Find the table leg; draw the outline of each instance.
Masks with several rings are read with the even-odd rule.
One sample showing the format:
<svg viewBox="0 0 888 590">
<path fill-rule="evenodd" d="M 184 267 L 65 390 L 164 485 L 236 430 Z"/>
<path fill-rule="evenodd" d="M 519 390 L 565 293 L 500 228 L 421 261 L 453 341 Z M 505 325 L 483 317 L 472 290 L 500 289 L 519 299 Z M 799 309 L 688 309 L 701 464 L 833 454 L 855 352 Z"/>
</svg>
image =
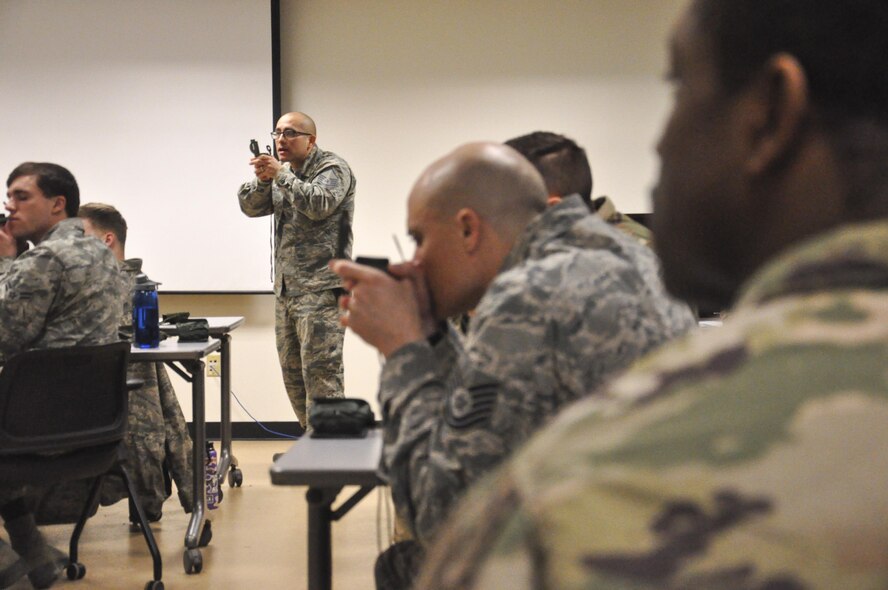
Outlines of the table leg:
<svg viewBox="0 0 888 590">
<path fill-rule="evenodd" d="M 309 488 L 305 495 L 308 505 L 308 586 L 309 590 L 332 590 L 332 549 L 331 528 L 332 512 L 331 507 L 341 488 Z"/>
<path fill-rule="evenodd" d="M 194 434 L 192 459 L 193 465 L 193 491 L 194 505 L 185 536 L 185 565 L 186 573 L 199 573 L 202 568 L 202 560 L 198 549 L 205 517 L 206 497 L 205 472 L 206 467 L 204 457 L 206 442 L 205 402 L 205 387 L 204 362 L 196 361 L 186 365 L 192 376 L 192 406 Z"/>
<path fill-rule="evenodd" d="M 232 487 L 239 487 L 242 482 L 242 472 L 238 468 L 237 460 L 232 453 L 231 394 L 231 370 L 230 353 L 231 337 L 228 333 L 220 336 L 221 342 L 221 355 L 220 423 L 221 445 L 217 472 L 220 487 L 230 467 L 231 471 L 229 482 Z"/>
</svg>

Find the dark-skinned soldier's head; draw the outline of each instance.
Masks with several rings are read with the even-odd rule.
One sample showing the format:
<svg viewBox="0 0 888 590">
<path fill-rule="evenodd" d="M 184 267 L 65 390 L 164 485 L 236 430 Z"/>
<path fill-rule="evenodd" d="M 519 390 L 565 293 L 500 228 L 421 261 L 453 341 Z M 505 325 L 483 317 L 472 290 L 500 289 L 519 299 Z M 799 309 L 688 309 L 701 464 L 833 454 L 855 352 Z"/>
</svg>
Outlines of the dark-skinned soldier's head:
<svg viewBox="0 0 888 590">
<path fill-rule="evenodd" d="M 888 3 L 883 0 L 851 0 L 840 2 L 813 0 L 694 0 L 675 28 L 670 47 L 670 78 L 674 88 L 674 107 L 658 144 L 662 170 L 654 195 L 654 230 L 656 247 L 663 262 L 665 283 L 674 294 L 696 303 L 722 308 L 733 302 L 739 286 L 767 261 L 790 246 L 846 223 L 888 217 L 888 61 Z"/>
</svg>

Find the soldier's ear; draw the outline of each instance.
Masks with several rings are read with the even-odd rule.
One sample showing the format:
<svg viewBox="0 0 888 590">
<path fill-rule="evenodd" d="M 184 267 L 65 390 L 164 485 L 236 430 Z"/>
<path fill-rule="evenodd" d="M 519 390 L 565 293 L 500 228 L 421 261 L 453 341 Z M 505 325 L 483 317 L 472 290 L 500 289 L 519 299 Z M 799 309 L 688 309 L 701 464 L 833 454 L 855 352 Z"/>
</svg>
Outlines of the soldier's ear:
<svg viewBox="0 0 888 590">
<path fill-rule="evenodd" d="M 779 54 L 770 59 L 762 71 L 749 86 L 744 110 L 749 154 L 746 161 L 746 168 L 751 174 L 760 175 L 783 160 L 798 144 L 798 137 L 803 132 L 806 117 L 811 109 L 808 82 L 805 70 L 795 57 L 787 54 Z"/>
<path fill-rule="evenodd" d="M 457 212 L 455 218 L 458 225 L 462 245 L 465 252 L 472 253 L 476 251 L 480 243 L 480 230 L 481 222 L 480 218 L 476 212 L 469 208 L 463 208 Z"/>
<path fill-rule="evenodd" d="M 563 198 L 559 195 L 549 195 L 547 198 L 547 206 L 553 206 L 561 202 Z"/>
<path fill-rule="evenodd" d="M 66 214 L 66 197 L 62 195 L 58 195 L 50 198 L 55 199 L 51 207 L 51 213 L 54 215 L 62 214 Z"/>
</svg>

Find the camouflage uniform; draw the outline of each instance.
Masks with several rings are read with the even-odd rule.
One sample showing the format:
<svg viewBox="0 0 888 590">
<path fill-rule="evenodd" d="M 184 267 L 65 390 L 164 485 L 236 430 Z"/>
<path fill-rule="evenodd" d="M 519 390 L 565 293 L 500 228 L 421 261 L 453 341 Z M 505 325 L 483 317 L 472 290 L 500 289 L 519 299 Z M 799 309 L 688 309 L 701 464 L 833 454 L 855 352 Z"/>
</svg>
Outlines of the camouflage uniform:
<svg viewBox="0 0 888 590">
<path fill-rule="evenodd" d="M 178 400 L 163 363 L 131 362 L 128 368 L 127 379 L 143 381 L 142 387 L 129 394 L 128 428 L 125 443 L 127 454 L 125 464 L 144 508 L 150 520 L 158 520 L 162 514 L 163 503 L 168 497 L 163 470 L 165 463 L 177 487 L 179 499 L 185 512 L 191 512 L 193 506 L 191 453 L 192 443 Z M 51 486 L 39 495 L 35 512 L 38 524 L 75 523 L 87 498 L 91 481 L 84 480 Z M 115 309 L 122 311 L 117 320 L 123 333 L 131 333 L 128 329 L 132 324 L 132 291 L 136 276 L 141 270 L 141 259 L 130 259 L 123 263 L 118 277 L 122 299 L 116 302 Z M 101 495 L 101 505 L 111 505 L 127 497 L 127 491 L 122 479 L 116 476 L 106 476 Z"/>
<path fill-rule="evenodd" d="M 193 506 L 192 489 L 192 443 L 180 405 L 163 363 L 132 362 L 128 369 L 128 379 L 143 380 L 143 386 L 130 394 L 130 403 L 126 447 L 128 452 L 127 467 L 145 509 L 151 519 L 159 518 L 163 503 L 168 497 L 163 471 L 165 464 L 177 488 L 179 500 L 185 512 L 191 512 Z M 120 325 L 128 327 L 132 325 L 132 291 L 136 276 L 141 270 L 141 259 L 124 260 L 121 271 L 126 286 Z M 126 497 L 126 491 L 120 478 L 108 478 L 103 488 L 102 501 L 106 505 Z"/>
<path fill-rule="evenodd" d="M 622 213 L 617 210 L 615 205 L 611 199 L 605 195 L 592 201 L 595 209 L 595 214 L 601 219 L 633 237 L 646 246 L 652 247 L 652 234 L 648 228 Z"/>
<path fill-rule="evenodd" d="M 273 181 L 263 182 L 255 178 L 241 186 L 238 194 L 241 210 L 250 217 L 274 214 L 275 255 L 276 339 L 285 387 L 300 424 L 305 428 L 308 405 L 314 397 L 341 397 L 343 393 L 342 349 L 344 330 L 339 321 L 337 296 L 341 281 L 328 267 L 330 259 L 351 257 L 355 180 L 347 163 L 339 157 L 314 146 L 300 170 L 295 171 L 286 162 Z"/>
<path fill-rule="evenodd" d="M 391 486 L 394 502 L 421 542 L 425 542 L 446 516 L 453 501 L 468 485 L 495 466 L 562 406 L 589 392 L 610 374 L 629 365 L 635 358 L 696 325 L 687 307 L 667 298 L 658 276 L 659 266 L 651 251 L 591 215 L 579 197 L 569 197 L 531 221 L 478 306 L 463 347 L 452 328 L 439 341 L 410 343 L 390 356 L 381 374 L 380 400 L 386 439 L 379 473 Z"/>
<path fill-rule="evenodd" d="M 36 246 L 16 258 L 0 257 L 0 361 L 25 350 L 85 345 L 98 345 L 117 341 L 118 303 L 120 295 L 120 284 L 117 264 L 110 250 L 93 238 L 85 236 L 82 224 L 79 219 L 64 219 L 50 229 Z M 12 490 L 0 488 L 0 506 L 22 495 L 22 489 Z"/>
<path fill-rule="evenodd" d="M 521 588 L 864 589 L 888 588 L 888 337 L 888 221 L 846 227 L 803 244 L 770 263 L 746 284 L 734 312 L 721 329 L 701 332 L 659 350 L 607 388 L 607 396 L 592 397 L 568 409 L 500 471 L 473 492 L 456 522 L 442 534 L 424 573 L 424 588 Z"/>
<path fill-rule="evenodd" d="M 109 343 L 117 339 L 117 305 L 119 290 L 116 261 L 110 251 L 93 238 L 85 237 L 81 222 L 77 219 L 64 219 L 49 230 L 39 244 L 16 258 L 0 257 L 0 362 L 23 350 Z"/>
</svg>

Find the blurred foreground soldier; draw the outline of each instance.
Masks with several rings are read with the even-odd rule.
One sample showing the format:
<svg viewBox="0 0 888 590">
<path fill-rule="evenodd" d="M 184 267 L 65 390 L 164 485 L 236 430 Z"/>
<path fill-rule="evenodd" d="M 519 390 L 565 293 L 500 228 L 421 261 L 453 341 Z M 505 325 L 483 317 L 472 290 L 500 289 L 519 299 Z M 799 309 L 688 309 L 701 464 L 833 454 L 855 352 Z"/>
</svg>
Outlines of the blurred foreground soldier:
<svg viewBox="0 0 888 590">
<path fill-rule="evenodd" d="M 669 289 L 700 304 L 735 305 L 722 329 L 700 333 L 662 348 L 595 397 L 568 408 L 462 505 L 452 525 L 443 533 L 418 587 L 426 588 L 840 589 L 888 589 L 888 258 L 888 24 L 888 4 L 883 0 L 850 0 L 840 3 L 805 0 L 695 0 L 678 25 L 670 46 L 675 105 L 658 147 L 662 169 L 655 195 L 655 235 Z"/>
<path fill-rule="evenodd" d="M 635 238 L 645 245 L 650 247 L 652 240 L 651 232 L 644 226 L 619 211 L 609 197 L 603 196 L 593 200 L 591 196 L 593 185 L 593 179 L 590 165 L 585 151 L 572 140 L 562 135 L 544 131 L 537 131 L 532 133 L 507 140 L 505 144 L 517 150 L 530 161 L 543 177 L 549 194 L 548 201 L 550 205 L 558 202 L 563 198 L 572 194 L 579 194 L 588 207 L 600 218 Z"/>
<path fill-rule="evenodd" d="M 120 284 L 116 262 L 110 251 L 95 240 L 85 236 L 81 223 L 76 217 L 79 204 L 79 189 L 73 175 L 57 164 L 26 162 L 14 169 L 7 179 L 7 222 L 0 230 L 0 361 L 25 350 L 84 345 L 97 345 L 116 342 Z M 0 587 L 5 588 L 26 574 L 35 588 L 46 588 L 54 584 L 65 555 L 48 545 L 35 525 L 30 490 L 5 488 L 0 473 L 0 510 L 12 547 L 0 540 Z M 35 246 L 25 252 L 19 252 L 24 241 L 31 241 Z"/>
<path fill-rule="evenodd" d="M 608 376 L 628 366 L 635 358 L 695 325 L 686 307 L 668 298 L 659 279 L 659 266 L 651 251 L 593 216 L 576 195 L 548 208 L 542 178 L 524 157 L 502 143 L 467 144 L 429 166 L 414 186 L 408 201 L 408 229 L 417 246 L 414 262 L 389 268 L 400 280 L 366 266 L 338 260 L 333 266 L 351 295 L 343 298 L 343 322 L 386 357 L 379 393 L 385 439 L 380 474 L 390 484 L 395 505 L 419 542 L 392 546 L 377 563 L 378 588 L 406 587 L 426 544 L 451 512 L 452 504 L 472 483 L 504 459 L 562 406 L 593 390 Z M 477 310 L 464 343 L 444 319 L 471 309 Z"/>
<path fill-rule="evenodd" d="M 303 113 L 294 112 L 281 116 L 273 135 L 280 162 L 270 155 L 261 155 L 249 161 L 257 177 L 241 186 L 238 194 L 241 210 L 249 217 L 274 215 L 276 321 L 276 341 L 286 391 L 301 426 L 307 429 L 307 414 L 312 398 L 339 397 L 344 396 L 342 354 L 344 331 L 338 320 L 337 298 L 340 282 L 327 266 L 332 259 L 348 258 L 351 254 L 355 188 L 355 179 L 347 163 L 334 153 L 323 150 L 316 145 L 316 129 L 314 121 Z"/>
</svg>

